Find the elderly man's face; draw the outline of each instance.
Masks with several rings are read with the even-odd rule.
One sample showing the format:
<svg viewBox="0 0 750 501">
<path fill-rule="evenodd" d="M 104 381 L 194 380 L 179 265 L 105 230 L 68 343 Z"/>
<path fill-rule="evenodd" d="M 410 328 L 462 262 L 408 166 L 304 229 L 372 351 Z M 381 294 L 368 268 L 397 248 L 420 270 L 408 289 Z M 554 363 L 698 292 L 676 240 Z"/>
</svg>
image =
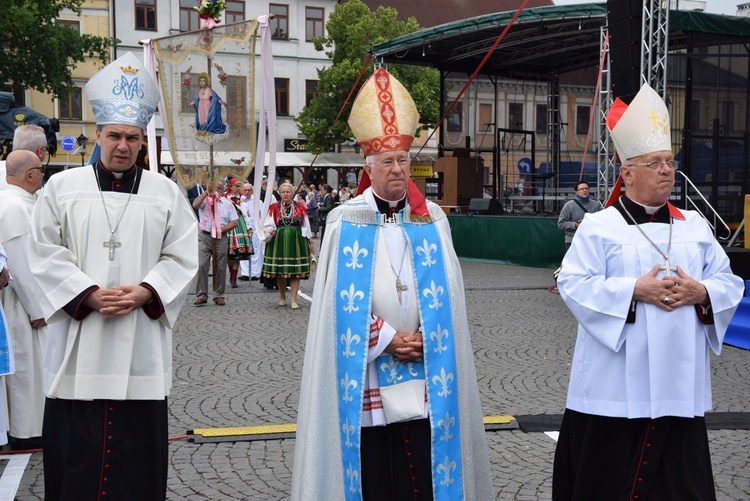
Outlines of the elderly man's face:
<svg viewBox="0 0 750 501">
<path fill-rule="evenodd" d="M 103 125 L 101 132 L 97 127 L 96 134 L 96 138 L 101 150 L 101 161 L 104 167 L 113 172 L 123 172 L 129 170 L 135 163 L 142 144 L 143 132 L 139 127 L 127 125 Z"/>
<path fill-rule="evenodd" d="M 626 188 L 626 195 L 632 200 L 648 206 L 659 206 L 666 202 L 674 187 L 676 168 L 672 168 L 665 163 L 674 160 L 673 152 L 665 150 L 642 155 L 630 159 L 622 163 L 621 172 Z"/>
<path fill-rule="evenodd" d="M 404 196 L 408 182 L 410 178 L 410 158 L 408 152 L 404 151 L 387 151 L 374 156 L 374 165 L 366 164 L 365 169 L 370 177 L 374 192 L 379 196 L 387 200 L 399 200 Z"/>
</svg>

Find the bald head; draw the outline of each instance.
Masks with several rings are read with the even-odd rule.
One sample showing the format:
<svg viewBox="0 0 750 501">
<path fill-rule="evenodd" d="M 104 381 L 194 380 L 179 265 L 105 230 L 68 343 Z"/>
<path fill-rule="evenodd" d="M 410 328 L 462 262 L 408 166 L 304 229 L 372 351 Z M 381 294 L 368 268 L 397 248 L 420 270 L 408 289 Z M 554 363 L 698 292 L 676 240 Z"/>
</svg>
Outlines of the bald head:
<svg viewBox="0 0 750 501">
<path fill-rule="evenodd" d="M 6 179 L 8 184 L 17 186 L 25 190 L 30 193 L 34 193 L 41 187 L 43 178 L 42 164 L 36 153 L 26 150 L 14 150 L 8 156 L 6 162 Z"/>
</svg>

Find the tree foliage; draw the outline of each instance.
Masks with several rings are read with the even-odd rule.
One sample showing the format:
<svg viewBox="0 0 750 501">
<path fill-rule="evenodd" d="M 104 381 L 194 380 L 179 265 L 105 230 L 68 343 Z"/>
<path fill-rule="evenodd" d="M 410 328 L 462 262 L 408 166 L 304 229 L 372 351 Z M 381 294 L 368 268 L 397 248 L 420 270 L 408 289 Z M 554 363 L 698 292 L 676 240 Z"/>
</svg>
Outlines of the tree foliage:
<svg viewBox="0 0 750 501">
<path fill-rule="evenodd" d="M 308 107 L 304 108 L 296 120 L 301 132 L 308 138 L 307 149 L 314 153 L 328 151 L 336 144 L 352 139 L 352 133 L 346 121 L 351 109 L 353 99 L 361 86 L 373 72 L 373 66 L 367 68 L 338 122 L 333 123 L 358 76 L 371 46 L 421 29 L 413 17 L 406 22 L 397 20 L 397 10 L 380 6 L 374 13 L 360 0 L 349 0 L 344 3 L 337 4 L 326 25 L 326 36 L 314 40 L 316 49 L 325 52 L 333 63 L 331 67 L 318 70 L 318 94 Z M 398 65 L 388 68 L 404 85 L 410 92 L 420 113 L 420 122 L 423 128 L 434 126 L 439 118 L 439 73 L 434 69 L 423 67 L 410 67 Z"/>
<path fill-rule="evenodd" d="M 17 85 L 43 92 L 59 94 L 74 86 L 72 72 L 78 63 L 84 62 L 86 57 L 98 57 L 105 61 L 108 55 L 108 50 L 113 44 L 114 40 L 87 34 L 81 34 L 65 25 L 55 23 L 63 9 L 68 9 L 80 15 L 83 0 L 3 0 L 2 16 L 0 16 L 0 82 L 12 82 Z"/>
</svg>

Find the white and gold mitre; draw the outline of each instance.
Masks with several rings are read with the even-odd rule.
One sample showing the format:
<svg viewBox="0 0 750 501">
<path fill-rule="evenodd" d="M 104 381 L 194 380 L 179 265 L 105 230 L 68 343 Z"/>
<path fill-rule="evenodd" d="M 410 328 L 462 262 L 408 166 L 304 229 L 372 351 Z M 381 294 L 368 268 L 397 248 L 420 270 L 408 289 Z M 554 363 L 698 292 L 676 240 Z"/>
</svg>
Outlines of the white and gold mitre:
<svg viewBox="0 0 750 501">
<path fill-rule="evenodd" d="M 671 135 L 669 114 L 666 105 L 660 96 L 648 84 L 644 84 L 631 103 L 627 105 L 618 98 L 614 102 L 607 115 L 607 125 L 621 162 L 637 156 L 658 151 L 671 150 Z"/>
<path fill-rule="evenodd" d="M 419 115 L 415 104 L 407 89 L 381 66 L 363 85 L 353 103 L 348 123 L 365 156 L 376 154 L 385 151 L 401 150 L 409 151 L 417 130 Z"/>
<path fill-rule="evenodd" d="M 145 130 L 159 102 L 159 94 L 157 86 L 153 79 L 148 73 L 142 63 L 136 56 L 129 52 L 108 65 L 92 77 L 86 86 L 86 91 L 97 125 L 115 124 L 136 126 Z"/>
</svg>

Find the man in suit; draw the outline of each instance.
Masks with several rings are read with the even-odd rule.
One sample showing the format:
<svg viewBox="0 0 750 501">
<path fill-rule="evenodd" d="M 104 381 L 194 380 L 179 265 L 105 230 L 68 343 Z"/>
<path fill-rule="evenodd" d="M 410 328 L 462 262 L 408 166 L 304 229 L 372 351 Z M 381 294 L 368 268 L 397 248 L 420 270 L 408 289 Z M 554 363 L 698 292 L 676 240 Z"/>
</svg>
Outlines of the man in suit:
<svg viewBox="0 0 750 501">
<path fill-rule="evenodd" d="M 202 193 L 206 191 L 206 187 L 205 180 L 206 179 L 205 170 L 201 169 L 198 172 L 198 181 L 192 187 L 187 190 L 187 197 L 192 207 L 194 200 L 198 198 Z M 197 219 L 199 214 L 198 209 L 194 209 Z"/>
</svg>

